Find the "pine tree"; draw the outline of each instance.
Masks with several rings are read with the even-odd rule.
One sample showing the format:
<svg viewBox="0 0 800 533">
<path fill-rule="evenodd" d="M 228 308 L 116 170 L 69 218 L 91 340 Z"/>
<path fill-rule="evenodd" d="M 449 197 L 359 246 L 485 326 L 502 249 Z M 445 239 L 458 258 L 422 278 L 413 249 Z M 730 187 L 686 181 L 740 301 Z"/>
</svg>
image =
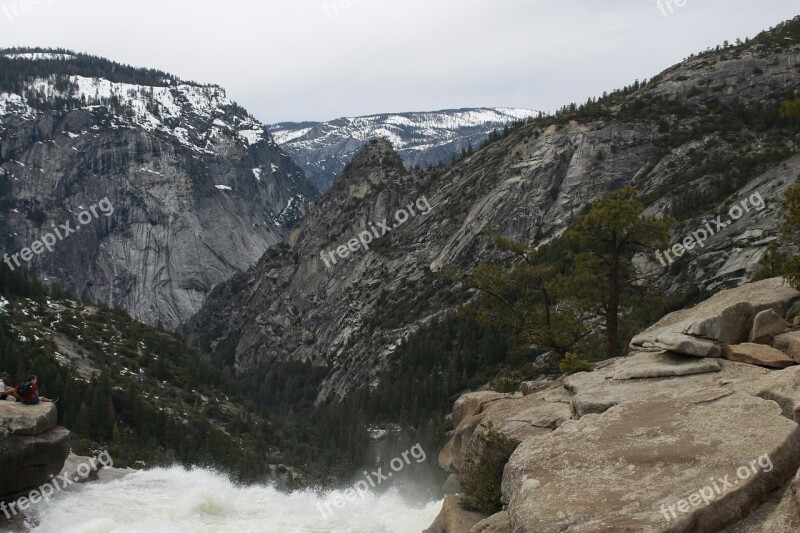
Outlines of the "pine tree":
<svg viewBox="0 0 800 533">
<path fill-rule="evenodd" d="M 571 293 L 577 295 L 605 322 L 607 357 L 614 357 L 621 354 L 620 335 L 620 314 L 626 298 L 632 291 L 638 289 L 639 274 L 633 264 L 633 256 L 638 253 L 651 253 L 658 249 L 665 247 L 673 221 L 669 218 L 660 219 L 643 215 L 644 207 L 635 189 L 626 187 L 595 202 L 586 214 L 579 218 L 567 233 L 567 239 L 582 249 L 575 255 L 575 270 L 566 281 Z"/>
<path fill-rule="evenodd" d="M 783 227 L 783 233 L 787 240 L 796 246 L 800 247 L 800 214 L 800 178 L 793 186 L 788 189 L 783 205 L 783 214 L 784 218 Z M 800 256 L 795 255 L 789 259 L 784 267 L 784 275 L 789 280 L 793 287 L 800 288 Z"/>
</svg>

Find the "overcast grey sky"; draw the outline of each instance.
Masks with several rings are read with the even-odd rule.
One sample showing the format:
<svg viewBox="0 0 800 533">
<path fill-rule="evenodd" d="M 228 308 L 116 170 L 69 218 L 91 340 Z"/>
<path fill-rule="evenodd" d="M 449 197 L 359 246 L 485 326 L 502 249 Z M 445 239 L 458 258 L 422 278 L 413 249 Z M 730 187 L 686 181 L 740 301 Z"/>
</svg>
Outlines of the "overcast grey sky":
<svg viewBox="0 0 800 533">
<path fill-rule="evenodd" d="M 124 63 L 165 70 L 186 79 L 221 84 L 230 96 L 264 122 L 316 120 L 375 113 L 486 106 L 508 106 L 550 110 L 654 75 L 692 53 L 737 37 L 747 37 L 800 13 L 798 0 L 659 0 L 630 0 L 77 0 L 0 0 L 0 46 L 37 46 L 62 47 L 103 56 Z"/>
</svg>

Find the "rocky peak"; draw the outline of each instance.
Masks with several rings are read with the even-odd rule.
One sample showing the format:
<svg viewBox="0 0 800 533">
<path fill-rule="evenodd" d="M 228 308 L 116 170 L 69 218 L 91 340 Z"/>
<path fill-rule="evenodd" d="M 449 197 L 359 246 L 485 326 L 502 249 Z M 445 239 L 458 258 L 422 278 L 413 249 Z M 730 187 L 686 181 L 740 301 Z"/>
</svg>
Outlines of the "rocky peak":
<svg viewBox="0 0 800 533">
<path fill-rule="evenodd" d="M 340 199 L 343 194 L 352 197 L 361 199 L 387 186 L 392 182 L 408 176 L 408 172 L 404 166 L 402 159 L 387 139 L 377 139 L 369 142 L 345 168 L 339 182 L 331 190 L 331 197 Z"/>
<path fill-rule="evenodd" d="M 361 151 L 345 169 L 344 176 L 361 169 L 379 169 L 384 170 L 388 168 L 404 168 L 402 161 L 399 155 L 395 150 L 391 142 L 384 138 L 380 138 L 369 141 Z"/>
</svg>

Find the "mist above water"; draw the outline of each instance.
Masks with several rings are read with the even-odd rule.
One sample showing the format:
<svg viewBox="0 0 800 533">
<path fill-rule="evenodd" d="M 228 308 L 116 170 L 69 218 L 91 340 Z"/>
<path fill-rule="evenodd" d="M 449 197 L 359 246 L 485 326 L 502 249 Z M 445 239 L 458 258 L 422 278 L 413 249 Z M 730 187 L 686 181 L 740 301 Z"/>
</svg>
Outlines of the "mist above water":
<svg viewBox="0 0 800 533">
<path fill-rule="evenodd" d="M 337 491 L 320 494 L 313 491 L 285 493 L 269 486 L 240 486 L 233 483 L 225 475 L 207 470 L 173 467 L 136 472 L 114 482 L 86 484 L 60 495 L 49 503 L 39 503 L 31 514 L 34 531 L 44 533 L 117 533 L 161 531 L 168 532 L 214 532 L 221 531 L 254 532 L 418 533 L 431 524 L 441 508 L 441 501 L 432 501 L 422 505 L 408 503 L 393 488 L 382 494 L 368 493 L 326 515 L 320 512 L 318 504 L 335 496 Z"/>
</svg>

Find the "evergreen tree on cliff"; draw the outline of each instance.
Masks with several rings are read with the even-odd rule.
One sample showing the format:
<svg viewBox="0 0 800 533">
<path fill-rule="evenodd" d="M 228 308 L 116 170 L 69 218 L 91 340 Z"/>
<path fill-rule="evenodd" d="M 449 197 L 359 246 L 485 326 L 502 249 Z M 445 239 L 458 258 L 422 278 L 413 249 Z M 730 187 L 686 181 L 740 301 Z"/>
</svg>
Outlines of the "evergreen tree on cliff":
<svg viewBox="0 0 800 533">
<path fill-rule="evenodd" d="M 796 246 L 800 247 L 800 180 L 787 191 L 783 206 L 784 216 L 783 233 L 786 238 Z M 784 267 L 784 275 L 789 280 L 793 287 L 800 289 L 800 257 L 796 255 L 788 259 Z"/>
<path fill-rule="evenodd" d="M 784 236 L 793 244 L 800 247 L 800 180 L 787 190 L 783 206 L 784 223 L 782 228 Z M 784 266 L 784 275 L 794 287 L 800 289 L 800 257 L 794 256 L 788 260 Z M 800 91 L 795 99 L 784 102 L 781 111 L 781 117 L 793 119 L 800 123 Z"/>
<path fill-rule="evenodd" d="M 639 253 L 649 254 L 666 246 L 673 221 L 669 218 L 659 218 L 644 215 L 644 205 L 639 199 L 636 189 L 626 187 L 594 202 L 587 213 L 580 217 L 567 233 L 568 240 L 579 247 L 580 251 L 574 256 L 574 272 L 565 281 L 570 288 L 570 292 L 603 319 L 605 324 L 607 357 L 615 357 L 622 354 L 620 338 L 620 316 L 624 305 L 633 303 L 632 298 L 641 290 L 643 278 L 633 264 L 633 257 Z"/>
</svg>

